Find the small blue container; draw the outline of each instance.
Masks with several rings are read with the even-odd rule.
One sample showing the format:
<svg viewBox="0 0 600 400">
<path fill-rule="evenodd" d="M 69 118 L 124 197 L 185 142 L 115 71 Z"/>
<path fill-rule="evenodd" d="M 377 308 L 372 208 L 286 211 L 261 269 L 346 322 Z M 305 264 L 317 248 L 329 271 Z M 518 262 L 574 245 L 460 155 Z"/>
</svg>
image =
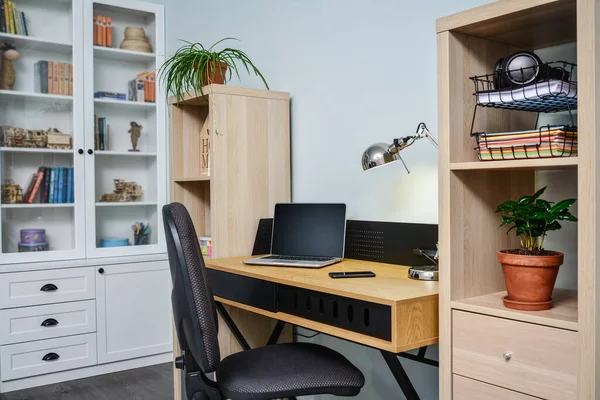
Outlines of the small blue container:
<svg viewBox="0 0 600 400">
<path fill-rule="evenodd" d="M 129 246 L 129 239 L 127 238 L 103 238 L 105 239 L 101 239 L 100 246 L 102 248 L 116 247 L 120 247 Z"/>
</svg>

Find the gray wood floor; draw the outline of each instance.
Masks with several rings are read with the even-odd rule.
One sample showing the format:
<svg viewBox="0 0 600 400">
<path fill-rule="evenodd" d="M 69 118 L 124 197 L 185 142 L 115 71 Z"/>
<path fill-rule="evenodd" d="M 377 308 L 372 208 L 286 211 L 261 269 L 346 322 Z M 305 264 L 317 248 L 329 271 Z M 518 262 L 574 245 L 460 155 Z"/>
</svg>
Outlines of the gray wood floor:
<svg viewBox="0 0 600 400">
<path fill-rule="evenodd" d="M 88 378 L 3 394 L 0 395 L 0 400 L 169 400 L 173 399 L 173 381 L 172 364 L 168 363 L 148 367 Z"/>
</svg>

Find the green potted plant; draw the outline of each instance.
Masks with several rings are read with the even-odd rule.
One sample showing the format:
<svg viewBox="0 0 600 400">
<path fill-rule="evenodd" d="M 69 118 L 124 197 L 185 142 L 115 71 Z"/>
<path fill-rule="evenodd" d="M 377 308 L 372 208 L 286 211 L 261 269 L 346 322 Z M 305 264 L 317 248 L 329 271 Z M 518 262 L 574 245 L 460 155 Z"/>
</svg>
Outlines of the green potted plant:
<svg viewBox="0 0 600 400">
<path fill-rule="evenodd" d="M 266 88 L 269 88 L 263 75 L 243 51 L 227 47 L 218 51 L 214 47 L 228 40 L 238 40 L 234 38 L 225 38 L 220 40 L 206 49 L 202 44 L 182 41 L 186 44 L 182 47 L 159 68 L 159 77 L 166 89 L 167 95 L 176 96 L 177 100 L 182 101 L 184 93 L 191 90 L 204 94 L 201 87 L 212 84 L 224 84 L 232 78 L 234 73 L 240 79 L 239 70 L 242 66 L 248 73 L 252 72 L 260 77 Z"/>
<path fill-rule="evenodd" d="M 508 294 L 503 300 L 505 306 L 512 309 L 534 311 L 552 308 L 552 294 L 559 268 L 565 256 L 561 253 L 544 249 L 544 240 L 548 232 L 558 230 L 562 228 L 560 221 L 577 221 L 576 217 L 569 212 L 569 208 L 575 203 L 576 199 L 566 199 L 555 204 L 539 198 L 546 190 L 546 186 L 530 196 L 525 196 L 516 201 L 506 201 L 498 206 L 496 212 L 503 214 L 501 226 L 511 226 L 507 233 L 515 230 L 517 235 L 520 239 L 521 247 L 517 249 L 502 250 L 497 253 L 498 259 L 502 266 Z"/>
</svg>

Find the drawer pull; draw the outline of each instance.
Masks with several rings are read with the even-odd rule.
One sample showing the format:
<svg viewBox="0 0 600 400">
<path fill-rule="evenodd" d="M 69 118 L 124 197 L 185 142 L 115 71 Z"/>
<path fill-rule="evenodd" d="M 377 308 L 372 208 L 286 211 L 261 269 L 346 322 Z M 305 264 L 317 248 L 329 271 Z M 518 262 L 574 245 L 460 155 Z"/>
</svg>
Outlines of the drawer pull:
<svg viewBox="0 0 600 400">
<path fill-rule="evenodd" d="M 58 325 L 59 323 L 56 319 L 52 318 L 47 318 L 49 319 L 44 320 L 41 325 L 43 327 L 49 327 Z"/>
<path fill-rule="evenodd" d="M 503 354 L 503 358 L 507 361 L 509 361 L 512 357 L 512 353 L 507 352 Z"/>
<path fill-rule="evenodd" d="M 46 362 L 55 361 L 59 359 L 61 357 L 57 354 L 52 352 L 47 354 L 41 359 Z"/>
<path fill-rule="evenodd" d="M 58 288 L 56 285 L 52 284 L 46 284 L 39 290 L 45 292 L 49 292 L 58 290 Z"/>
</svg>

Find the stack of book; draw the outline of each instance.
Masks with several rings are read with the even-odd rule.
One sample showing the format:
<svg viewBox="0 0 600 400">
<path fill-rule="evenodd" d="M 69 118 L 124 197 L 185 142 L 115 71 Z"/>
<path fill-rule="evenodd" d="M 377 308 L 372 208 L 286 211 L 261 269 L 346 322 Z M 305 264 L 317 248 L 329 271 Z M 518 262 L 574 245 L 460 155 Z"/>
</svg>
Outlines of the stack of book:
<svg viewBox="0 0 600 400">
<path fill-rule="evenodd" d="M 25 14 L 21 11 L 19 11 L 15 3 L 10 0 L 0 0 L 0 32 L 18 35 L 29 36 L 26 18 Z"/>
<path fill-rule="evenodd" d="M 25 203 L 74 203 L 74 169 L 71 167 L 55 167 L 51 168 L 41 166 L 33 176 L 23 199 Z"/>
<path fill-rule="evenodd" d="M 38 93 L 73 96 L 73 64 L 42 60 L 41 60 L 34 64 L 34 90 Z"/>
<path fill-rule="evenodd" d="M 107 17 L 99 15 L 94 15 L 93 18 L 94 23 L 93 40 L 94 45 L 98 46 L 109 47 L 113 47 L 112 19 L 111 17 Z"/>
<path fill-rule="evenodd" d="M 144 72 L 137 75 L 136 79 L 129 81 L 128 86 L 128 96 L 127 100 L 131 101 L 155 103 L 156 101 L 155 72 Z"/>
<path fill-rule="evenodd" d="M 110 151 L 110 124 L 107 124 L 106 117 L 100 117 L 100 118 L 95 115 L 95 150 L 106 151 Z"/>
<path fill-rule="evenodd" d="M 120 100 L 125 101 L 126 99 L 126 95 L 125 93 L 121 93 L 104 91 L 98 91 L 94 93 L 94 98 L 99 99 L 105 99 Z"/>
</svg>

